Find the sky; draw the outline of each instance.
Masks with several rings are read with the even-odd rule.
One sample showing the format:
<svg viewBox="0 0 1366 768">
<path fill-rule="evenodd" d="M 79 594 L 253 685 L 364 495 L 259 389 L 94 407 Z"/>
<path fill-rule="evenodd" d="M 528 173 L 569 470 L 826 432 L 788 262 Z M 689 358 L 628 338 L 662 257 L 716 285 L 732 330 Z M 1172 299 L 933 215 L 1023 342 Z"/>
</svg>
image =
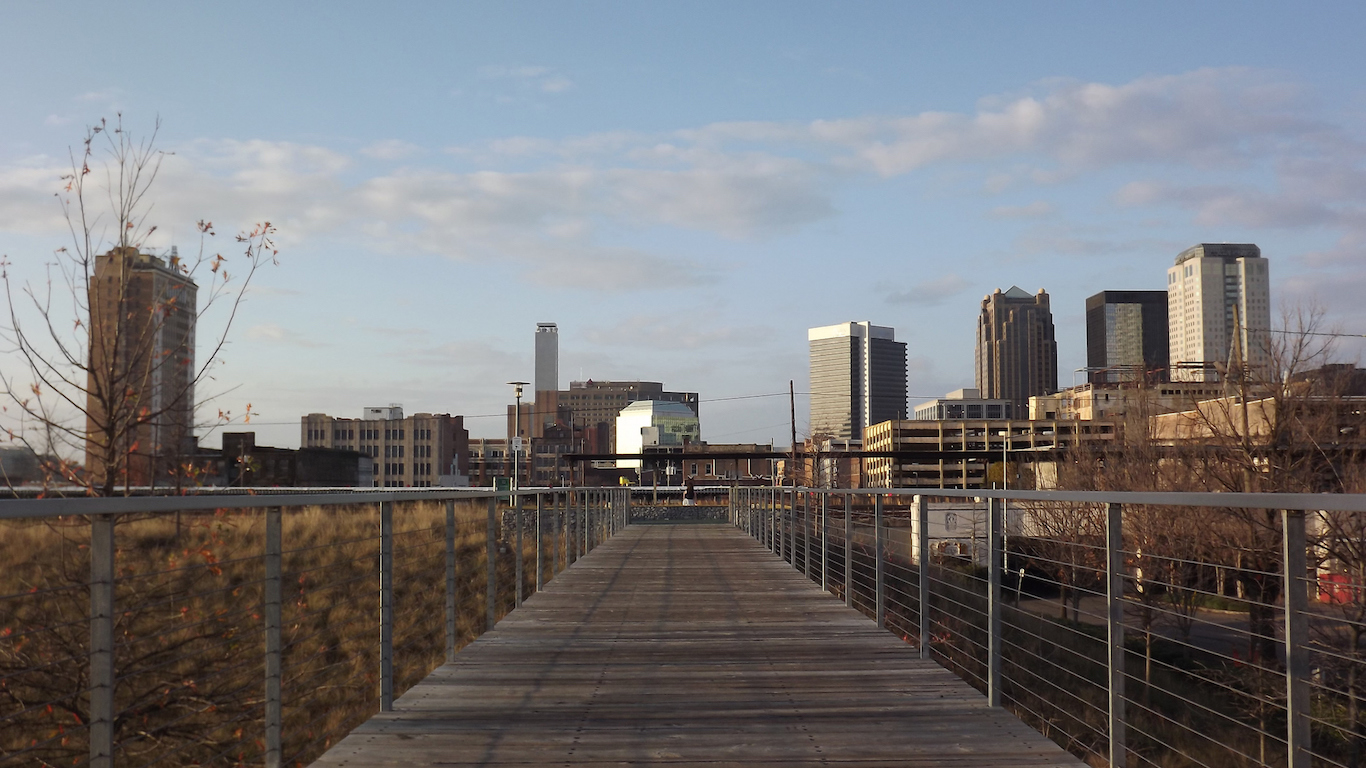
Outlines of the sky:
<svg viewBox="0 0 1366 768">
<path fill-rule="evenodd" d="M 1325 328 L 1366 335 L 1366 12 L 1363 3 L 1154 2 L 1136 3 L 691 2 L 299 3 L 21 2 L 0 3 L 0 249 L 13 288 L 43 285 L 56 250 L 72 242 L 56 193 L 88 126 L 121 113 L 125 128 L 168 152 L 148 199 L 153 247 L 199 252 L 195 221 L 212 221 L 218 234 L 202 246 L 241 264 L 232 234 L 267 220 L 277 229 L 278 263 L 255 273 L 200 397 L 203 419 L 224 411 L 265 445 L 298 446 L 302 414 L 358 417 L 365 406 L 401 403 L 406 411 L 463 414 L 472 437 L 501 437 L 513 380 L 532 380 L 535 323 L 559 323 L 561 387 L 580 379 L 641 379 L 700 394 L 703 440 L 788 444 L 788 385 L 808 391 L 806 328 L 856 320 L 892 327 L 907 346 L 911 403 L 972 385 L 975 325 L 983 295 L 1015 285 L 1051 295 L 1063 387 L 1085 363 L 1084 298 L 1102 290 L 1162 289 L 1175 254 L 1198 242 L 1257 242 L 1270 263 L 1274 307 L 1321 310 Z M 215 309 L 199 325 L 200 356 L 223 331 L 226 315 Z M 1363 340 L 1345 337 L 1338 357 L 1358 362 Z M 797 433 L 807 431 L 808 398 L 797 396 Z M 0 348 L 0 366 L 22 373 L 22 361 Z"/>
</svg>

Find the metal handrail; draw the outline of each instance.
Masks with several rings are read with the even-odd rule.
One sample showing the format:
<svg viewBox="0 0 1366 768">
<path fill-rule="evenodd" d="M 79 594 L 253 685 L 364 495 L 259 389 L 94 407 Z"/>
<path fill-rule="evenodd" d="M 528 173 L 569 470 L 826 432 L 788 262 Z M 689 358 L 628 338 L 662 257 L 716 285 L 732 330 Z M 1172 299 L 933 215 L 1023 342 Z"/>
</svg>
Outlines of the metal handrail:
<svg viewBox="0 0 1366 768">
<path fill-rule="evenodd" d="M 1199 715 L 1237 724 L 1243 731 L 1212 743 L 1228 751 L 1211 763 L 1261 753 L 1263 762 L 1299 768 L 1341 762 L 1344 741 L 1366 752 L 1366 721 L 1343 722 L 1344 702 L 1352 697 L 1356 711 L 1366 712 L 1366 652 L 1341 648 L 1345 634 L 1363 625 L 1352 612 L 1337 616 L 1311 605 L 1309 591 L 1326 583 L 1308 572 L 1308 556 L 1319 545 L 1307 534 L 1306 513 L 1366 513 L 1366 494 L 1015 491 L 999 490 L 781 487 L 737 488 L 731 522 L 807 577 L 899 635 L 985 693 L 991 706 L 1009 706 L 1028 722 L 1031 718 L 1078 755 L 1125 767 L 1131 758 L 1152 763 L 1154 744 L 1194 764 L 1211 764 L 1209 753 L 1191 754 L 1203 734 L 1180 713 L 1165 711 L 1148 697 L 1165 697 Z M 1259 564 L 1202 560 L 1124 546 L 1128 508 L 1211 508 L 1216 516 L 1240 509 L 1274 512 L 1275 529 L 1261 547 L 1278 546 Z M 1269 582 L 1274 601 L 1247 599 L 1264 617 L 1244 630 L 1155 603 L 1141 589 L 1214 596 L 1202 581 L 1164 581 L 1160 570 L 1150 577 L 1137 569 L 1165 563 L 1186 568 L 1236 570 L 1245 577 Z M 1010 559 L 1021 559 L 1081 577 L 1077 583 L 1054 581 L 1065 600 L 1070 590 L 1100 606 L 1072 604 L 1077 625 L 1055 624 L 1040 613 L 1026 623 L 1019 603 L 1024 571 L 1005 570 Z M 1019 552 L 1007 545 L 1006 504 L 1018 516 L 1063 506 L 1091 510 L 1090 525 L 1101 524 L 1103 540 L 1035 529 L 1010 534 Z M 1145 610 L 1158 620 L 1183 615 L 1189 627 L 1199 624 L 1232 633 L 1253 646 L 1276 645 L 1279 657 L 1244 658 L 1179 636 L 1178 620 L 1168 630 L 1140 620 Z M 930 536 L 929 512 L 936 500 L 967 500 L 986 507 L 986 523 L 962 534 Z M 1164 689 L 1162 680 L 1135 669 L 1145 658 L 1136 645 L 1163 633 L 1174 633 L 1166 643 L 1183 654 L 1199 654 L 1205 666 L 1189 669 L 1162 657 L 1147 664 L 1181 688 Z M 968 558 L 936 554 L 932 540 L 973 541 Z M 1366 612 L 1366 584 L 1334 584 Z M 1188 734 L 1179 744 L 1162 744 L 1175 729 Z M 889 524 L 888 516 L 909 517 L 910 528 Z M 1059 712 L 1049 695 L 1079 709 Z M 899 577 L 886 575 L 890 558 L 897 558 Z M 1052 657 L 1061 651 L 1070 654 L 1071 664 L 1060 665 Z M 1098 751 L 1088 746 L 1098 735 L 1107 745 Z M 1100 687 L 1086 676 L 1104 670 Z M 1345 665 L 1353 668 L 1352 683 L 1343 682 Z M 1037 687 L 1042 679 L 1055 689 L 1050 695 Z M 1237 700 L 1245 710 L 1218 708 Z"/>
<path fill-rule="evenodd" d="M 396 563 L 407 550 L 427 547 L 394 546 L 407 534 L 439 535 L 444 527 L 445 659 L 456 652 L 461 583 L 457 577 L 456 502 L 487 501 L 487 515 L 479 515 L 484 533 L 485 630 L 499 621 L 499 603 L 519 606 L 526 596 L 524 572 L 529 554 L 521 547 L 528 524 L 536 529 L 527 546 L 535 545 L 535 590 L 546 582 L 544 548 L 548 545 L 551 574 L 560 572 L 630 522 L 630 490 L 621 488 L 524 488 L 518 490 L 431 488 L 356 490 L 330 489 L 261 489 L 247 496 L 240 493 L 155 497 L 0 499 L 0 521 L 43 521 L 63 517 L 89 520 L 71 531 L 89 530 L 89 546 L 77 541 L 70 551 L 88 551 L 89 573 L 65 592 L 88 604 L 89 642 L 80 641 L 87 663 L 85 691 L 68 691 L 55 701 L 89 699 L 82 729 L 89 737 L 89 766 L 111 768 L 122 746 L 116 722 L 132 715 L 115 709 L 114 689 L 140 677 L 165 675 L 187 656 L 159 657 L 138 666 L 120 668 L 127 627 L 116 629 L 120 620 L 151 605 L 152 615 L 173 614 L 175 603 L 193 603 L 209 594 L 226 603 L 241 589 L 249 590 L 239 611 L 200 616 L 188 615 L 150 627 L 130 640 L 159 642 L 188 632 L 192 637 L 217 620 L 232 623 L 235 634 L 228 638 L 206 635 L 199 638 L 211 655 L 247 639 L 262 646 L 264 696 L 254 695 L 262 732 L 245 734 L 235 744 L 260 744 L 260 760 L 269 768 L 283 764 L 283 682 L 289 675 L 284 650 L 312 640 L 314 633 L 290 634 L 290 623 L 310 615 L 287 612 L 295 580 L 314 570 L 288 567 L 290 558 L 316 549 L 370 547 L 371 552 L 341 561 L 351 574 L 364 559 L 375 561 L 378 569 L 346 582 L 373 581 L 378 605 L 364 622 L 370 623 L 378 652 L 373 672 L 381 711 L 392 708 L 395 695 L 396 655 L 414 644 L 393 636 L 414 613 L 395 610 L 400 588 Z M 255 555 L 129 574 L 123 571 L 114 529 L 120 520 L 222 510 L 264 511 L 263 543 Z M 377 534 L 303 547 L 289 547 L 287 520 L 300 507 L 377 507 L 379 511 Z M 76 621 L 38 627 L 0 626 L 0 649 L 16 660 L 54 630 L 79 638 Z M 444 503 L 445 522 L 409 530 L 395 530 L 395 504 L 419 501 Z M 219 567 L 260 570 L 256 575 L 205 591 L 178 579 Z M 132 579 L 162 580 L 170 587 L 142 602 L 116 600 L 116 588 Z M 21 615 L 13 609 L 24 599 L 39 609 L 52 590 L 37 588 L 0 596 L 0 620 Z M 225 669 L 201 671 L 173 685 L 186 689 L 227 670 L 236 676 L 257 661 L 247 659 Z M 47 660 L 39 655 L 26 667 L 0 672 L 0 684 L 10 685 L 22 675 L 33 676 Z M 499 562 L 511 555 L 514 585 L 499 585 Z M 23 727 L 13 721 L 34 712 L 31 708 L 0 715 L 7 728 Z M 35 732 L 22 748 L 66 741 Z M 512 555 L 499 554 L 499 530 L 507 530 Z M 335 643 L 363 634 L 340 634 Z M 432 572 L 432 585 L 442 583 L 440 576 Z M 195 712 L 179 714 L 181 724 Z M 179 557 L 169 547 L 165 557 Z M 324 580 L 327 590 L 338 583 Z"/>
</svg>

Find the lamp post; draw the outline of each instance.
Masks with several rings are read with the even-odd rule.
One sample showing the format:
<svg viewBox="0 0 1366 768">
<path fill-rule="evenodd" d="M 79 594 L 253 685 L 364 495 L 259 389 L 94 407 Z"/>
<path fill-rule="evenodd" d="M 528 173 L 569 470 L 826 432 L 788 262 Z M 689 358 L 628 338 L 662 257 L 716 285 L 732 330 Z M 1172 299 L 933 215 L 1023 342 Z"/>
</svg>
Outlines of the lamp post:
<svg viewBox="0 0 1366 768">
<path fill-rule="evenodd" d="M 520 431 L 520 401 L 524 387 L 529 382 L 519 381 L 513 381 L 507 383 L 514 387 L 515 397 L 514 423 L 509 447 L 512 451 L 513 467 L 511 486 L 514 491 L 520 487 L 519 478 L 519 459 L 521 438 Z"/>
<path fill-rule="evenodd" d="M 1009 436 L 1009 428 L 1001 430 L 1000 434 L 1003 438 L 1002 447 L 1003 464 L 1002 469 L 1002 490 L 1008 490 L 1007 467 L 1007 455 Z"/>
</svg>

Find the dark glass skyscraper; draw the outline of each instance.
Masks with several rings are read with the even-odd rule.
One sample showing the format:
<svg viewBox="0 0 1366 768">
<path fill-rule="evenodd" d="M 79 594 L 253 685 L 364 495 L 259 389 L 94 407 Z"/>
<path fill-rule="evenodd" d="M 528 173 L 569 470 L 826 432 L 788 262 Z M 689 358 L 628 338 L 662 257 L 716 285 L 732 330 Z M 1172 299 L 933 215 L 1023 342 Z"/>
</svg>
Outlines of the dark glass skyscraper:
<svg viewBox="0 0 1366 768">
<path fill-rule="evenodd" d="M 1166 291 L 1103 291 L 1086 299 L 1087 364 L 1091 383 L 1098 384 L 1143 380 L 1166 381 L 1169 355 L 1168 314 L 1168 296 Z"/>
</svg>

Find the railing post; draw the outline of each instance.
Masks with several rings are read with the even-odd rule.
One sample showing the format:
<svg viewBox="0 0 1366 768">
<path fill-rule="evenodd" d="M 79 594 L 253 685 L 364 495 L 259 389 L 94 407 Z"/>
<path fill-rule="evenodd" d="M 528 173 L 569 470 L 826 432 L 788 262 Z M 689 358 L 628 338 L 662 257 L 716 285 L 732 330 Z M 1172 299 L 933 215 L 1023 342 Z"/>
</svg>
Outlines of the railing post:
<svg viewBox="0 0 1366 768">
<path fill-rule="evenodd" d="M 930 659 L 930 555 L 928 529 L 928 499 L 922 495 L 915 495 L 914 500 L 916 528 L 915 534 L 919 588 L 918 615 L 920 655 L 922 659 Z"/>
<path fill-rule="evenodd" d="M 1107 633 L 1109 649 L 1108 669 L 1109 679 L 1109 704 L 1108 708 L 1110 768 L 1125 768 L 1127 759 L 1125 720 L 1125 662 L 1124 629 L 1124 558 L 1122 528 L 1122 504 L 1109 503 L 1106 512 L 1107 588 Z"/>
<path fill-rule="evenodd" d="M 987 585 L 988 657 L 987 676 L 989 707 L 1001 707 L 1001 607 L 1000 594 L 1002 578 L 1002 512 L 1005 503 L 1004 499 L 989 499 L 987 500 L 988 522 L 988 581 Z"/>
<path fill-rule="evenodd" d="M 852 566 L 853 555 L 852 542 L 852 502 L 853 494 L 845 494 L 844 541 L 845 547 L 844 570 L 844 586 L 846 606 L 853 607 Z"/>
<path fill-rule="evenodd" d="M 487 512 L 486 535 L 486 631 L 492 631 L 496 624 L 496 604 L 497 590 L 496 567 L 496 533 L 497 495 L 489 497 Z"/>
<path fill-rule="evenodd" d="M 548 524 L 549 528 L 550 548 L 549 579 L 553 580 L 557 574 L 558 564 L 558 519 L 557 514 L 559 492 L 551 491 L 549 498 L 549 504 L 550 520 Z"/>
<path fill-rule="evenodd" d="M 543 587 L 544 560 L 543 553 L 543 494 L 538 492 L 536 496 L 535 519 L 535 546 L 536 550 L 535 567 L 536 571 L 535 580 L 535 590 L 539 593 Z"/>
<path fill-rule="evenodd" d="M 819 495 L 820 503 L 819 513 L 821 524 L 820 538 L 821 542 L 821 590 L 828 592 L 828 557 L 829 553 L 828 540 L 829 527 L 828 522 L 828 493 L 823 492 Z"/>
<path fill-rule="evenodd" d="M 788 501 L 785 505 L 787 534 L 788 538 L 788 561 L 795 569 L 797 564 L 796 557 L 796 514 L 797 492 L 795 485 L 787 496 Z"/>
<path fill-rule="evenodd" d="M 1308 614 L 1309 604 L 1306 581 L 1307 571 L 1305 515 L 1303 511 L 1283 510 L 1283 555 L 1285 606 L 1285 632 L 1288 768 L 1309 768 L 1312 762 L 1312 739 L 1310 719 L 1310 674 L 1307 647 L 1309 640 Z"/>
<path fill-rule="evenodd" d="M 282 761 L 282 701 L 281 697 L 282 657 L 281 627 L 282 619 L 282 508 L 270 507 L 265 510 L 265 537 L 263 599 L 264 639 L 265 648 L 264 713 L 263 721 L 264 739 L 264 763 L 266 768 L 280 768 Z"/>
<path fill-rule="evenodd" d="M 524 568 L 523 519 L 522 509 L 523 497 L 519 494 L 514 497 L 515 550 L 514 554 L 515 568 L 515 596 L 514 607 L 520 607 L 524 598 Z"/>
<path fill-rule="evenodd" d="M 381 502 L 380 509 L 379 597 L 380 649 L 380 712 L 392 712 L 393 698 L 393 535 L 392 502 Z"/>
<path fill-rule="evenodd" d="M 448 499 L 445 506 L 445 566 L 446 585 L 445 602 L 446 626 L 446 640 L 445 645 L 447 662 L 454 661 L 456 650 L 456 607 L 457 603 L 456 580 L 455 517 L 455 499 Z"/>
<path fill-rule="evenodd" d="M 91 515 L 90 633 L 89 665 L 90 681 L 90 765 L 94 768 L 113 768 L 114 728 L 114 689 L 115 681 L 114 658 L 114 583 L 115 561 L 114 515 Z"/>
<path fill-rule="evenodd" d="M 770 538 L 772 543 L 770 549 L 781 559 L 783 558 L 782 547 L 782 542 L 781 519 L 779 515 L 778 496 L 777 491 L 770 494 Z"/>
<path fill-rule="evenodd" d="M 811 541 L 812 535 L 811 516 L 812 496 L 810 491 L 804 491 L 801 496 L 802 505 L 802 527 L 804 572 L 807 579 L 810 580 L 812 576 L 811 553 Z"/>
<path fill-rule="evenodd" d="M 875 575 L 875 617 L 878 627 L 885 627 L 885 621 L 883 531 L 883 495 L 880 493 L 875 496 L 874 513 Z"/>
<path fill-rule="evenodd" d="M 564 543 L 565 551 L 565 569 L 567 570 L 577 555 L 577 540 L 575 522 L 577 503 L 574 494 L 578 492 L 570 492 L 565 498 L 564 517 L 565 539 Z"/>
</svg>

